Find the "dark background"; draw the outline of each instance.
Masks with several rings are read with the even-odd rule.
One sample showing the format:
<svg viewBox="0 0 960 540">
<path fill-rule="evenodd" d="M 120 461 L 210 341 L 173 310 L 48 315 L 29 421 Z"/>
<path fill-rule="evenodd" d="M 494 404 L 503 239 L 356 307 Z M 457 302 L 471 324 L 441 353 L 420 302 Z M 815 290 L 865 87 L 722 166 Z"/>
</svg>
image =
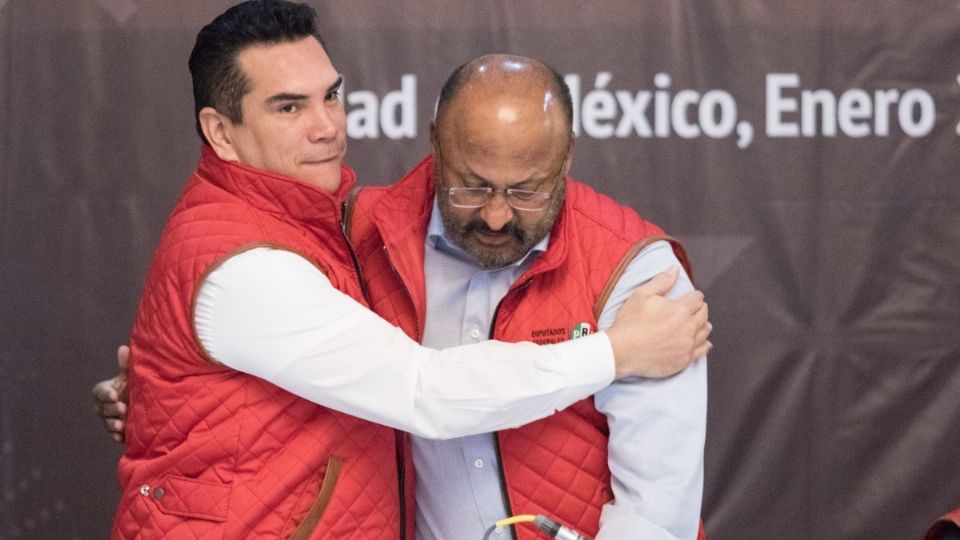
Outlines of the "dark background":
<svg viewBox="0 0 960 540">
<path fill-rule="evenodd" d="M 393 181 L 425 154 L 428 124 L 441 81 L 459 64 L 481 53 L 510 52 L 537 57 L 580 79 L 580 106 L 604 72 L 611 73 L 608 92 L 724 91 L 735 100 L 737 118 L 753 125 L 753 142 L 740 149 L 735 137 L 630 136 L 601 138 L 580 132 L 572 175 L 632 206 L 688 243 L 714 322 L 704 515 L 711 539 L 918 539 L 929 522 L 960 502 L 960 352 L 960 135 L 960 5 L 956 1 L 824 0 L 788 3 L 756 0 L 520 1 L 310 1 L 319 10 L 331 55 L 347 81 L 347 92 L 372 91 L 380 100 L 399 87 L 402 74 L 416 75 L 416 139 L 352 139 L 348 161 L 369 184 Z M 166 216 L 199 154 L 186 61 L 198 29 L 230 5 L 231 1 L 145 0 L 0 1 L 0 538 L 106 538 L 117 496 L 115 465 L 121 449 L 104 434 L 92 413 L 91 384 L 114 373 L 114 348 L 127 340 L 145 272 Z M 874 130 L 875 109 L 856 123 L 871 126 L 867 136 L 825 135 L 817 122 L 810 136 L 772 137 L 767 132 L 766 76 L 771 73 L 796 73 L 801 83 L 783 94 L 799 101 L 802 90 L 829 90 L 837 99 L 850 89 L 924 92 L 933 100 L 932 125 L 921 137 L 906 135 L 894 104 L 886 136 Z M 657 72 L 673 80 L 664 90 L 653 83 Z M 600 123 L 618 126 L 622 113 Z M 782 115 L 799 123 L 800 112 Z M 908 121 L 923 119 L 918 107 Z"/>
</svg>

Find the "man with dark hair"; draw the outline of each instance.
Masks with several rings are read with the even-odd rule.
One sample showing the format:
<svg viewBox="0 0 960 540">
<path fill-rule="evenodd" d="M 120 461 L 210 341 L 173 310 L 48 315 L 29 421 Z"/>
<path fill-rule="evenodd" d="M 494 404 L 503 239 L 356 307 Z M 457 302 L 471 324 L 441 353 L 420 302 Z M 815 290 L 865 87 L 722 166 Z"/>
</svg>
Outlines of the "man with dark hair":
<svg viewBox="0 0 960 540">
<path fill-rule="evenodd" d="M 236 62 L 237 55 L 244 49 L 252 45 L 268 45 L 294 41 L 306 37 L 313 37 L 321 46 L 326 47 L 317 27 L 315 13 L 309 6 L 298 4 L 283 5 L 260 2 L 246 2 L 231 8 L 217 24 L 208 25 L 199 32 L 188 63 L 192 78 L 197 132 L 204 142 L 208 142 L 199 122 L 200 111 L 207 106 L 221 113 L 234 124 L 243 124 L 242 98 L 250 89 L 250 80 Z M 257 25 L 247 24 L 252 20 L 257 20 Z"/>
<path fill-rule="evenodd" d="M 673 282 L 665 276 L 630 299 L 612 329 L 579 340 L 548 346 L 489 342 L 442 351 L 424 348 L 367 310 L 349 245 L 340 228 L 340 205 L 356 179 L 342 163 L 345 150 L 345 116 L 339 94 L 341 79 L 316 35 L 315 16 L 309 7 L 278 0 L 253 0 L 229 9 L 200 31 L 190 64 L 194 79 L 198 125 L 204 143 L 199 164 L 173 210 L 150 269 L 132 335 L 126 449 L 119 466 L 121 497 L 114 524 L 113 537 L 268 538 L 396 538 L 409 531 L 403 522 L 411 506 L 404 496 L 405 465 L 397 428 L 430 438 L 456 437 L 519 425 L 545 416 L 599 390 L 617 377 L 672 374 L 709 347 L 705 305 L 699 292 L 674 303 L 657 296 Z"/>
<path fill-rule="evenodd" d="M 488 55 L 459 67 L 443 87 L 431 133 L 432 154 L 392 187 L 363 189 L 357 200 L 350 235 L 365 277 L 370 307 L 426 345 L 443 348 L 487 339 L 549 342 L 574 338 L 607 326 L 630 291 L 666 269 L 687 261 L 681 245 L 635 213 L 567 177 L 573 148 L 572 109 L 566 85 L 556 71 L 533 59 L 508 55 Z M 621 381 L 545 419 L 515 429 L 448 440 L 413 437 L 413 455 L 417 473 L 417 536 L 423 539 L 478 538 L 490 524 L 506 515 L 545 514 L 598 539 L 645 538 L 693 538 L 698 535 L 706 422 L 706 364 L 702 358 L 681 373 L 668 379 Z M 679 297 L 693 288 L 684 274 L 670 294 Z M 517 528 L 515 537 L 525 540 L 538 536 L 533 528 Z"/>
</svg>

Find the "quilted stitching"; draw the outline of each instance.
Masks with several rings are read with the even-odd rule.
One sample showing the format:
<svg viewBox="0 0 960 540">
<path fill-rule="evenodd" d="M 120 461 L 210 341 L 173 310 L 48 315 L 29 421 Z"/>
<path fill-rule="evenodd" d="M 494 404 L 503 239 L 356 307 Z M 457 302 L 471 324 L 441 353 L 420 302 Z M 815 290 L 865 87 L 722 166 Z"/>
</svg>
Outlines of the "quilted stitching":
<svg viewBox="0 0 960 540">
<path fill-rule="evenodd" d="M 131 405 L 128 420 L 128 448 L 119 466 L 122 494 L 112 537 L 181 539 L 287 537 L 298 524 L 318 494 L 327 459 L 334 455 L 344 462 L 334 495 L 312 537 L 395 539 L 400 534 L 394 431 L 309 403 L 266 382 L 213 364 L 202 357 L 190 324 L 194 288 L 206 270 L 240 246 L 262 243 L 287 246 L 316 262 L 338 288 L 362 302 L 359 283 L 338 224 L 338 199 L 292 179 L 261 174 L 240 166 L 223 164 L 205 148 L 200 167 L 185 189 L 164 232 L 148 277 L 132 339 Z M 200 480 L 181 494 L 174 478 Z M 346 169 L 342 192 L 350 188 L 353 174 Z"/>
</svg>

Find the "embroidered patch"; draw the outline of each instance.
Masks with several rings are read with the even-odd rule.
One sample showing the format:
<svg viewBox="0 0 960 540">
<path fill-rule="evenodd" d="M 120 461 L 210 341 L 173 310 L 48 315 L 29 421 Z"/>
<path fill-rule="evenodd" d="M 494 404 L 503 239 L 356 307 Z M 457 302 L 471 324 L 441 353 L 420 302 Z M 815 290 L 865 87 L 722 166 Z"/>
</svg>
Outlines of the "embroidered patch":
<svg viewBox="0 0 960 540">
<path fill-rule="evenodd" d="M 572 328 L 570 333 L 571 339 L 577 339 L 589 335 L 594 332 L 591 324 L 587 322 L 582 322 L 577 324 Z"/>
<path fill-rule="evenodd" d="M 540 329 L 532 330 L 531 341 L 539 345 L 549 344 L 562 342 L 565 338 L 566 332 L 562 326 L 558 328 Z"/>
</svg>

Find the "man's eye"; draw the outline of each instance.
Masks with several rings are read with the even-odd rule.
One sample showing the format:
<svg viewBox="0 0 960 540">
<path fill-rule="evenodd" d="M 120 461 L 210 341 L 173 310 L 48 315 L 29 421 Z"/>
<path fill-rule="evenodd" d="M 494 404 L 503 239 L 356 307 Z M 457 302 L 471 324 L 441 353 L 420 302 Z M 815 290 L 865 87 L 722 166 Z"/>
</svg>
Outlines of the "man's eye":
<svg viewBox="0 0 960 540">
<path fill-rule="evenodd" d="M 515 199 L 523 201 L 528 201 L 532 200 L 539 195 L 537 192 L 526 190 L 510 190 L 510 193 Z"/>
<path fill-rule="evenodd" d="M 331 101 L 340 100 L 341 96 L 341 92 L 340 90 L 336 90 L 331 92 L 326 95 L 326 99 L 327 101 Z"/>
<path fill-rule="evenodd" d="M 291 104 L 286 104 L 279 107 L 278 111 L 282 113 L 294 113 L 300 109 L 299 105 L 294 103 L 289 103 Z"/>
</svg>

